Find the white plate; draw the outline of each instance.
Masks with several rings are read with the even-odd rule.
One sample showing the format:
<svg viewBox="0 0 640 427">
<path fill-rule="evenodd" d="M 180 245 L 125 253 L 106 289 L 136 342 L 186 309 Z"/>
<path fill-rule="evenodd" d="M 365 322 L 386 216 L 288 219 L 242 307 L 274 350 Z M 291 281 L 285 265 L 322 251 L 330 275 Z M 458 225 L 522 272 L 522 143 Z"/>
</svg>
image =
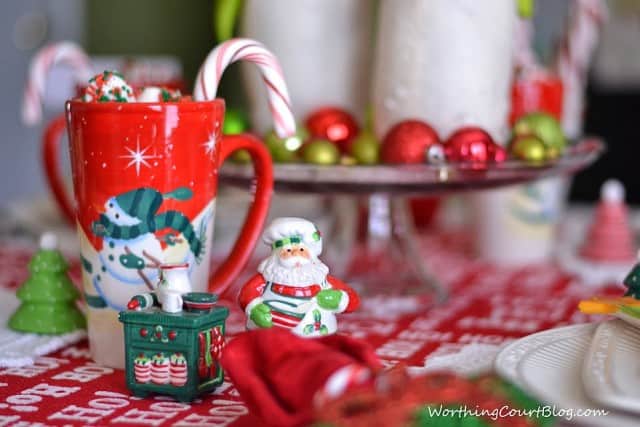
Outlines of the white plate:
<svg viewBox="0 0 640 427">
<path fill-rule="evenodd" d="M 624 313 L 622 312 L 616 312 L 614 316 L 619 319 L 623 321 L 636 328 L 640 328 L 640 319 Z"/>
<path fill-rule="evenodd" d="M 506 379 L 515 383 L 534 397 L 559 409 L 603 409 L 599 405 L 588 398 L 582 388 L 581 373 L 584 356 L 597 326 L 590 324 L 565 327 L 537 333 L 509 344 L 497 357 L 495 367 L 497 372 Z M 574 418 L 573 421 L 580 424 L 601 427 L 628 427 L 640 425 L 640 421 L 637 417 L 629 416 L 610 410 L 607 417 L 588 417 Z"/>
<path fill-rule="evenodd" d="M 605 406 L 640 414 L 640 329 L 617 320 L 603 323 L 598 327 L 584 361 L 582 376 L 585 392 L 592 399 Z"/>
</svg>

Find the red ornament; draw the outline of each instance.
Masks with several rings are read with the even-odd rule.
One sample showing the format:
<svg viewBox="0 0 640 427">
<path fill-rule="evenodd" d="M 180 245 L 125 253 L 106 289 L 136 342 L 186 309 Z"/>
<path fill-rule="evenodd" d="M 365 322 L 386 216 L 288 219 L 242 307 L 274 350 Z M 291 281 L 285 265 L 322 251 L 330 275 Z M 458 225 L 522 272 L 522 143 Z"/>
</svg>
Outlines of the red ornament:
<svg viewBox="0 0 640 427">
<path fill-rule="evenodd" d="M 141 328 L 139 332 L 141 337 L 147 337 L 148 333 L 148 330 L 145 328 Z"/>
<path fill-rule="evenodd" d="M 497 163 L 505 162 L 504 161 L 508 159 L 508 154 L 507 150 L 503 147 L 499 145 L 494 143 L 493 148 L 493 161 Z"/>
<path fill-rule="evenodd" d="M 384 138 L 381 148 L 381 158 L 384 163 L 424 163 L 428 158 L 428 151 L 437 151 L 440 146 L 439 142 L 439 138 L 435 130 L 425 123 L 417 120 L 407 120 L 399 123 L 392 127 Z"/>
<path fill-rule="evenodd" d="M 177 336 L 177 332 L 173 331 L 170 331 L 168 334 L 168 339 L 171 340 L 175 340 Z"/>
<path fill-rule="evenodd" d="M 358 124 L 352 115 L 346 111 L 335 107 L 324 107 L 313 112 L 306 120 L 305 125 L 311 136 L 317 139 L 326 139 L 336 144 L 342 153 L 348 153 L 352 140 L 359 134 L 359 128 Z"/>
<path fill-rule="evenodd" d="M 482 167 L 491 162 L 500 162 L 506 160 L 506 152 L 503 148 L 496 144 L 488 133 L 482 129 L 477 127 L 465 127 L 455 132 L 445 143 L 445 152 L 447 160 L 453 162 L 466 162 L 471 163 L 475 166 Z"/>
</svg>

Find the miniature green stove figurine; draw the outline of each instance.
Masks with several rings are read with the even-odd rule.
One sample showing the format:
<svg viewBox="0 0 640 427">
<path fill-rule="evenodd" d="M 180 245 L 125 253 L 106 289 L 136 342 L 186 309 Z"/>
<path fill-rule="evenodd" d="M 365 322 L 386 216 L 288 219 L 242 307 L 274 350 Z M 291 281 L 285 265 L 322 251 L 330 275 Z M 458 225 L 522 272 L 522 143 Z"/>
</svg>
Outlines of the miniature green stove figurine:
<svg viewBox="0 0 640 427">
<path fill-rule="evenodd" d="M 120 312 L 119 319 L 124 325 L 125 343 L 125 365 L 127 386 L 135 396 L 144 397 L 152 393 L 170 395 L 181 401 L 187 402 L 195 399 L 199 395 L 210 391 L 223 382 L 223 371 L 218 362 L 224 344 L 225 322 L 228 315 L 228 308 L 216 306 L 217 296 L 211 293 L 197 292 L 188 292 L 180 295 L 185 310 L 174 312 L 165 311 L 157 304 L 164 299 L 160 288 L 157 293 L 144 294 L 133 297 L 128 306 L 129 310 Z M 166 283 L 169 276 L 164 274 L 166 269 L 170 269 L 173 275 L 179 270 L 183 270 L 185 277 L 188 277 L 188 265 L 179 265 L 161 266 L 161 277 L 160 281 L 163 286 L 172 285 Z"/>
</svg>

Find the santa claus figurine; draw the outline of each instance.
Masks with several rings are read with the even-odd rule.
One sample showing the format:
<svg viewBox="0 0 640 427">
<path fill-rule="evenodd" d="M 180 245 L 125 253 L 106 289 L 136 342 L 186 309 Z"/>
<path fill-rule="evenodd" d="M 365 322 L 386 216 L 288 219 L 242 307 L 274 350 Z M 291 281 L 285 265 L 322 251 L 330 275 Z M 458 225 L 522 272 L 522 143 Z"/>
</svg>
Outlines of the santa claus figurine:
<svg viewBox="0 0 640 427">
<path fill-rule="evenodd" d="M 322 253 L 322 237 L 313 223 L 301 218 L 285 217 L 274 220 L 263 233 L 263 242 L 271 247 L 271 255 L 260 263 L 257 274 L 244 285 L 239 295 L 239 304 L 247 315 L 247 329 L 279 327 L 291 329 L 295 334 L 305 337 L 314 337 L 333 334 L 337 331 L 336 313 L 351 312 L 359 306 L 359 297 L 348 285 L 329 275 L 329 268 L 317 258 Z"/>
</svg>

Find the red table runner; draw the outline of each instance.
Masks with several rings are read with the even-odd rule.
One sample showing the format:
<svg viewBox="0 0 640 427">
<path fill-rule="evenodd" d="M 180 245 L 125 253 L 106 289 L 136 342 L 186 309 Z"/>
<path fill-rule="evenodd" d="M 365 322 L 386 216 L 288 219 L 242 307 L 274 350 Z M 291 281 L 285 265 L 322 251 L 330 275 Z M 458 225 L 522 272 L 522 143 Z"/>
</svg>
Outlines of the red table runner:
<svg viewBox="0 0 640 427">
<path fill-rule="evenodd" d="M 366 302 L 360 312 L 339 317 L 340 330 L 366 340 L 372 344 L 383 361 L 390 365 L 401 362 L 414 366 L 423 366 L 426 358 L 454 352 L 468 344 L 501 344 L 513 339 L 552 327 L 585 322 L 592 319 L 576 311 L 577 301 L 595 294 L 596 290 L 587 287 L 549 264 L 510 269 L 499 268 L 476 261 L 466 253 L 467 241 L 463 234 L 439 234 L 423 240 L 423 250 L 432 269 L 452 290 L 451 299 L 442 306 L 417 314 L 401 314 L 407 301 L 377 298 Z M 31 427 L 100 425 L 137 425 L 182 427 L 195 426 L 254 426 L 260 424 L 248 411 L 231 383 L 227 381 L 213 393 L 191 404 L 178 403 L 167 397 L 141 399 L 132 397 L 126 388 L 123 371 L 97 366 L 90 360 L 86 341 L 38 359 L 35 365 L 18 368 L 0 368 L 0 426 Z M 29 248 L 4 243 L 0 248 L 0 286 L 15 288 L 26 278 L 26 264 L 31 254 Z M 223 302 L 233 309 L 227 323 L 229 336 L 243 331 L 245 318 L 233 302 Z"/>
</svg>

